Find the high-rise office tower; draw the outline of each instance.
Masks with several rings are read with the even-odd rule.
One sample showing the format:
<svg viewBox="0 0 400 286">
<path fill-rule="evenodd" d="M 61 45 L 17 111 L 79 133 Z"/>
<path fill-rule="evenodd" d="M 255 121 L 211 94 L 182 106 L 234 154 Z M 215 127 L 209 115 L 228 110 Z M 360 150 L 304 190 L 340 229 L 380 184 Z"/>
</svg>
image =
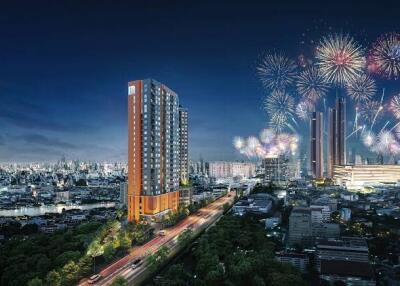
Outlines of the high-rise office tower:
<svg viewBox="0 0 400 286">
<path fill-rule="evenodd" d="M 344 98 L 337 98 L 336 101 L 335 108 L 330 108 L 328 122 L 329 120 L 328 141 L 328 176 L 333 178 L 333 165 L 346 165 L 346 103 Z"/>
<path fill-rule="evenodd" d="M 188 181 L 189 166 L 188 151 L 188 112 L 186 108 L 179 107 L 179 121 L 180 143 L 180 180 L 183 185 L 187 185 Z"/>
<path fill-rule="evenodd" d="M 148 218 L 159 217 L 171 210 L 177 210 L 179 202 L 180 157 L 179 122 L 179 101 L 176 93 L 164 85 L 151 79 L 132 81 L 128 83 L 128 221 L 137 221 L 141 217 Z"/>
<path fill-rule="evenodd" d="M 336 123 L 337 133 L 336 131 L 337 136 L 336 145 L 337 143 L 336 151 L 337 149 L 336 158 L 336 164 L 341 165 L 346 165 L 346 102 L 344 98 L 337 98 L 336 101 L 336 115 L 337 125 Z"/>
<path fill-rule="evenodd" d="M 337 151 L 336 148 L 337 146 L 336 141 L 337 135 L 336 137 L 336 132 L 337 128 L 336 127 L 337 122 L 336 117 L 336 109 L 334 108 L 329 108 L 328 113 L 328 153 L 327 172 L 329 177 L 332 178 L 333 176 L 333 167 L 336 163 L 336 155 Z"/>
<path fill-rule="evenodd" d="M 311 171 L 314 178 L 323 178 L 323 114 L 320 112 L 314 112 L 312 113 L 312 117 L 310 121 L 310 125 L 311 133 L 310 131 L 311 138 L 310 147 L 311 145 L 310 155 Z"/>
</svg>

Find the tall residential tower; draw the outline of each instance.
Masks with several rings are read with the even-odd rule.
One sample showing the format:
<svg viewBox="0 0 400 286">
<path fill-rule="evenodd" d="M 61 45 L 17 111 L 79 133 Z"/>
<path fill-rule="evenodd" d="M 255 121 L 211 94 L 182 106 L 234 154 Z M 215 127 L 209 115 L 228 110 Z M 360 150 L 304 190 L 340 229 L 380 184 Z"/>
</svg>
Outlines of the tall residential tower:
<svg viewBox="0 0 400 286">
<path fill-rule="evenodd" d="M 136 221 L 143 217 L 148 218 L 159 217 L 171 210 L 177 210 L 179 202 L 180 158 L 179 99 L 176 93 L 164 85 L 152 79 L 134 81 L 128 82 L 128 221 Z"/>
<path fill-rule="evenodd" d="M 180 143 L 180 181 L 182 185 L 187 185 L 188 183 L 189 169 L 188 146 L 188 112 L 186 108 L 179 107 L 179 121 Z"/>
</svg>

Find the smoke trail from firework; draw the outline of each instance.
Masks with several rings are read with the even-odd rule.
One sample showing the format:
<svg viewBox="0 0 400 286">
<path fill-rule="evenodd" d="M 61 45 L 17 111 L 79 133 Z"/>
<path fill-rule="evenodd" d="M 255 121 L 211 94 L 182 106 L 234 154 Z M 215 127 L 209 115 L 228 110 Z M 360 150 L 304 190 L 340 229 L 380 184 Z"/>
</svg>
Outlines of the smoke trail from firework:
<svg viewBox="0 0 400 286">
<path fill-rule="evenodd" d="M 365 123 L 372 124 L 373 120 L 378 121 L 382 118 L 383 113 L 381 112 L 383 108 L 383 106 L 377 101 L 371 100 L 357 105 L 360 120 Z"/>
<path fill-rule="evenodd" d="M 271 95 L 266 98 L 264 107 L 269 116 L 271 125 L 275 130 L 280 131 L 288 124 L 288 120 L 293 117 L 294 111 L 294 99 L 291 95 L 287 93 L 282 91 L 276 90 L 271 93 Z"/>
<path fill-rule="evenodd" d="M 341 86 L 354 80 L 361 75 L 365 66 L 365 60 L 361 46 L 355 42 L 353 38 L 348 35 L 340 34 L 335 34 L 333 35 L 329 35 L 323 38 L 317 47 L 316 52 L 317 65 L 328 82 Z"/>
<path fill-rule="evenodd" d="M 390 102 L 389 108 L 392 112 L 394 116 L 398 119 L 400 119 L 400 94 L 393 97 Z"/>
<path fill-rule="evenodd" d="M 349 82 L 346 86 L 347 93 L 354 101 L 359 102 L 365 102 L 372 99 L 375 94 L 377 90 L 376 88 L 375 81 L 369 76 L 365 74 L 362 74 L 362 75 Z"/>
<path fill-rule="evenodd" d="M 327 92 L 329 88 L 329 84 L 319 69 L 315 67 L 311 66 L 300 73 L 297 79 L 296 85 L 298 93 L 305 99 L 315 102 L 322 97 L 324 97 Z"/>
<path fill-rule="evenodd" d="M 257 72 L 261 81 L 265 88 L 269 90 L 283 90 L 290 86 L 294 83 L 295 79 L 296 71 L 296 66 L 295 62 L 288 58 L 284 55 L 279 53 L 275 53 L 273 54 L 268 54 L 263 57 L 260 63 L 257 68 Z"/>
<path fill-rule="evenodd" d="M 389 79 L 398 79 L 400 76 L 400 33 L 388 33 L 383 35 L 374 43 L 370 52 L 369 63 L 369 69 L 374 72 L 380 73 L 381 74 Z"/>
</svg>

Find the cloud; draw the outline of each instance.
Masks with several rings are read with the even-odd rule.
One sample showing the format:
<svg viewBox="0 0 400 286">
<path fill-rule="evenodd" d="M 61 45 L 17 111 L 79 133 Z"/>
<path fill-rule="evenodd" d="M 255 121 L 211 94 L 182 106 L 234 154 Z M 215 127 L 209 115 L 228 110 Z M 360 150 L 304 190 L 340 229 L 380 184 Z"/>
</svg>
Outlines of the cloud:
<svg viewBox="0 0 400 286">
<path fill-rule="evenodd" d="M 77 145 L 60 140 L 57 138 L 52 138 L 44 136 L 45 135 L 30 133 L 32 134 L 28 134 L 16 136 L 13 138 L 18 141 L 18 140 L 23 142 L 27 144 L 41 145 L 44 147 L 50 147 L 64 149 L 77 149 L 78 147 Z"/>
<path fill-rule="evenodd" d="M 23 134 L 13 136 L 9 136 L 7 141 L 1 144 L 3 137 L 0 136 L 0 162 L 54 162 L 58 160 L 63 156 L 69 159 L 105 161 L 114 162 L 125 162 L 127 156 L 125 148 L 113 144 L 105 145 L 101 145 L 89 143 L 71 143 L 64 140 L 46 135 L 34 133 L 27 134 Z"/>
<path fill-rule="evenodd" d="M 93 128 L 85 124 L 65 124 L 57 122 L 53 120 L 48 116 L 44 118 L 29 116 L 25 114 L 20 112 L 13 111 L 7 110 L 0 110 L 0 119 L 3 119 L 18 127 L 29 129 L 36 129 L 52 131 L 61 132 L 84 132 L 88 131 Z"/>
</svg>

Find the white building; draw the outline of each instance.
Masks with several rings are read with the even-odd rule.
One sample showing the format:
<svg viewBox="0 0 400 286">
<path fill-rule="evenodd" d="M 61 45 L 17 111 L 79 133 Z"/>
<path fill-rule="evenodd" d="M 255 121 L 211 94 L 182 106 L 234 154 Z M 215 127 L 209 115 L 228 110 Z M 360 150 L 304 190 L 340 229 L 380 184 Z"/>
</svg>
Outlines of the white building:
<svg viewBox="0 0 400 286">
<path fill-rule="evenodd" d="M 222 178 L 231 178 L 236 177 L 249 178 L 254 176 L 256 167 L 254 163 L 246 162 L 235 162 L 219 161 L 214 162 L 209 162 L 209 169 L 210 177 L 213 177 L 217 179 Z"/>
<path fill-rule="evenodd" d="M 390 183 L 395 184 L 400 181 L 400 165 L 372 165 L 336 166 L 335 164 L 333 171 L 333 179 L 337 185 L 344 185 L 351 188 L 359 188 L 365 186 L 371 186 Z"/>
</svg>

